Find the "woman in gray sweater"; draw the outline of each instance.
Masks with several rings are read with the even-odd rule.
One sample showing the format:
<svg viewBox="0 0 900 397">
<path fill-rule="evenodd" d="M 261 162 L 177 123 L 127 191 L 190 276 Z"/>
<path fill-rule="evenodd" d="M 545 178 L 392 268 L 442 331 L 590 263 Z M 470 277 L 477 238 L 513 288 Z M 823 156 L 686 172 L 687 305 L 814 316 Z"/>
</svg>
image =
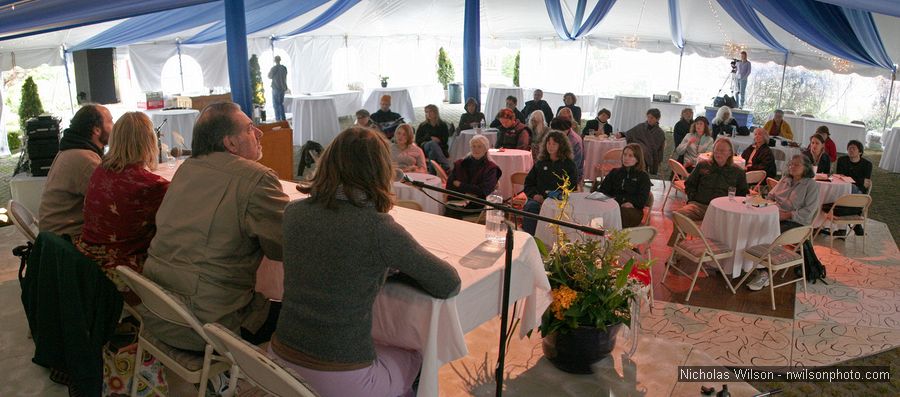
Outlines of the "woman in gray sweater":
<svg viewBox="0 0 900 397">
<path fill-rule="evenodd" d="M 269 351 L 290 364 L 321 396 L 398 396 L 409 392 L 423 361 L 419 352 L 375 344 L 372 337 L 372 307 L 390 269 L 396 269 L 413 279 L 432 296 L 443 299 L 455 296 L 460 288 L 460 279 L 454 268 L 422 247 L 388 212 L 392 208 L 391 191 L 393 170 L 387 142 L 371 130 L 353 127 L 342 132 L 324 152 L 312 184 L 310 198 L 293 202 L 286 207 L 283 224 L 285 236 L 284 251 L 284 297 L 279 323 Z"/>
</svg>

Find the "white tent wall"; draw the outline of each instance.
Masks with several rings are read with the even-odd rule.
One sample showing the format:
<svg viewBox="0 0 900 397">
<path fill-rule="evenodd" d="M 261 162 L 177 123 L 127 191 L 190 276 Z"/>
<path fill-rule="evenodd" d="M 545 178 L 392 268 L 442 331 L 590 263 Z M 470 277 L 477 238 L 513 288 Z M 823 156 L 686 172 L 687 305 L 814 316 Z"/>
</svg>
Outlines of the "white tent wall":
<svg viewBox="0 0 900 397">
<path fill-rule="evenodd" d="M 172 57 L 177 55 L 177 49 L 175 43 L 167 44 L 147 44 L 133 45 L 129 46 L 129 53 L 132 67 L 134 71 L 134 76 L 140 88 L 143 92 L 156 91 L 162 91 L 162 69 L 166 62 Z"/>
<path fill-rule="evenodd" d="M 51 66 L 58 66 L 63 64 L 61 47 L 57 46 L 53 48 L 26 50 L 20 50 L 4 52 L 0 52 L 0 71 L 5 71 L 17 66 L 26 69 L 34 68 L 44 64 Z"/>
<path fill-rule="evenodd" d="M 227 54 L 225 43 L 218 43 L 207 45 L 181 45 L 181 50 L 182 56 L 189 56 L 202 66 L 203 80 L 203 84 L 206 88 L 210 89 L 214 87 L 228 87 L 229 85 Z M 185 94 L 199 94 L 199 92 L 185 92 Z"/>
</svg>

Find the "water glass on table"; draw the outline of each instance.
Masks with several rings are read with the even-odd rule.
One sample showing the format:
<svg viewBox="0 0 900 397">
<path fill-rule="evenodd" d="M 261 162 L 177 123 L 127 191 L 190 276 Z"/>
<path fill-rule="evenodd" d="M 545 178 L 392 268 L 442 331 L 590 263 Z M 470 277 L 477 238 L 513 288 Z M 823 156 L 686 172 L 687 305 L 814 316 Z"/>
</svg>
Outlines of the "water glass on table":
<svg viewBox="0 0 900 397">
<path fill-rule="evenodd" d="M 730 201 L 734 201 L 735 199 L 736 191 L 736 187 L 729 187 L 728 190 L 728 197 Z"/>
</svg>

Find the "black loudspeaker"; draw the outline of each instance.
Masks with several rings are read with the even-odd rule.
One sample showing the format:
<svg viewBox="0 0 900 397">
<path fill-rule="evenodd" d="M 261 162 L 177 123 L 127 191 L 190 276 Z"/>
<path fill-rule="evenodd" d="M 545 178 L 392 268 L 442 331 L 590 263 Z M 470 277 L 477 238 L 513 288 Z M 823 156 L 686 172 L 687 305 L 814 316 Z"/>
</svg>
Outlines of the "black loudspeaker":
<svg viewBox="0 0 900 397">
<path fill-rule="evenodd" d="M 79 102 L 90 102 L 102 104 L 119 103 L 119 94 L 117 85 L 114 48 L 103 48 L 78 51 L 73 52 L 76 86 Z"/>
</svg>

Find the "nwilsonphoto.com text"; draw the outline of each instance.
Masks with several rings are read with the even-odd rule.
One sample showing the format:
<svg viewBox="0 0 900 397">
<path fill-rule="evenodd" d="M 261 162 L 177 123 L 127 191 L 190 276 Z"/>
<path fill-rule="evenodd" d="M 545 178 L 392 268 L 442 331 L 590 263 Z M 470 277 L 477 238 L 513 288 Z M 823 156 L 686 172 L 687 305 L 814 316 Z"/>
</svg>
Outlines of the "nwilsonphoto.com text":
<svg viewBox="0 0 900 397">
<path fill-rule="evenodd" d="M 685 382 L 722 382 L 743 381 L 808 382 L 890 382 L 891 376 L 890 366 L 843 366 L 795 368 L 751 366 L 731 367 L 699 366 L 678 366 L 678 382 Z"/>
</svg>

